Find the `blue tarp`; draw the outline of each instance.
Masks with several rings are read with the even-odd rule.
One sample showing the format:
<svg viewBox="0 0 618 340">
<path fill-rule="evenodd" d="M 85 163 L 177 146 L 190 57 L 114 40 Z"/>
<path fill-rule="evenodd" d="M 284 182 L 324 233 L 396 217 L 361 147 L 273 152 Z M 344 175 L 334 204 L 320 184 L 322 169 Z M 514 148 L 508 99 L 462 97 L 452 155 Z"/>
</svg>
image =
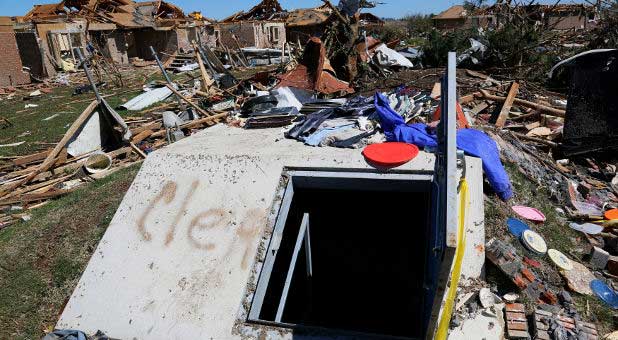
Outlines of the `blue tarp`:
<svg viewBox="0 0 618 340">
<path fill-rule="evenodd" d="M 459 129 L 457 132 L 457 147 L 462 150 L 468 155 L 481 158 L 484 171 L 490 184 L 501 199 L 506 200 L 510 199 L 513 195 L 512 189 L 509 177 L 504 168 L 500 160 L 499 153 L 496 143 L 491 138 L 481 131 L 473 129 Z M 426 124 L 406 124 L 403 118 L 391 108 L 387 98 L 380 93 L 376 93 L 374 101 L 379 118 L 387 140 L 414 144 L 422 148 L 426 146 L 431 147 L 437 147 L 437 136 L 435 130 L 428 128 Z"/>
</svg>

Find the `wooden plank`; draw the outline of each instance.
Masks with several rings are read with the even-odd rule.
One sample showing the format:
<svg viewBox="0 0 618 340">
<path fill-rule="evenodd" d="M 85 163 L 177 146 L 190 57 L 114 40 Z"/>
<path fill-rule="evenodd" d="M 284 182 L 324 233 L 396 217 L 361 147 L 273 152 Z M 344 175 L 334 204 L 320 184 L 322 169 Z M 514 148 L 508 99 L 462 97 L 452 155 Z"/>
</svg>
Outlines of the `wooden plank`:
<svg viewBox="0 0 618 340">
<path fill-rule="evenodd" d="M 498 128 L 502 128 L 505 124 L 516 96 L 518 94 L 519 86 L 518 82 L 513 82 L 500 112 L 498 116 L 495 124 Z"/>
<path fill-rule="evenodd" d="M 162 122 L 158 121 L 156 121 L 151 123 L 140 126 L 133 129 L 131 129 L 131 134 L 135 136 L 147 130 L 157 130 L 161 128 L 162 128 Z"/>
<path fill-rule="evenodd" d="M 98 103 L 95 99 L 80 115 L 73 123 L 60 141 L 48 155 L 41 165 L 35 170 L 31 172 L 28 176 L 21 180 L 4 187 L 0 188 L 0 197 L 4 197 L 8 193 L 20 186 L 32 180 L 39 174 L 48 170 L 55 162 L 58 155 L 73 136 L 74 134 L 78 132 L 81 127 L 91 116 L 98 105 Z"/>
<path fill-rule="evenodd" d="M 228 113 L 222 113 L 203 118 L 190 121 L 180 126 L 181 129 L 186 129 L 197 128 L 203 125 L 211 125 L 215 124 L 218 120 L 223 119 L 228 116 Z M 161 130 L 152 134 L 151 137 L 161 137 L 165 136 L 165 130 Z"/>
<path fill-rule="evenodd" d="M 531 130 L 535 128 L 540 127 L 541 125 L 539 121 L 535 122 L 525 125 L 525 127 L 527 130 Z"/>
<path fill-rule="evenodd" d="M 477 97 L 481 95 L 480 92 L 476 92 L 463 96 L 459 99 L 459 103 L 463 105 L 464 104 L 466 104 L 472 101 Z"/>
<path fill-rule="evenodd" d="M 200 107 L 196 104 L 192 102 L 186 97 L 184 96 L 173 87 L 168 84 L 169 85 L 166 85 L 169 89 L 181 99 L 184 101 L 192 107 L 202 115 L 206 117 L 208 117 L 212 115 Z"/>
<path fill-rule="evenodd" d="M 17 158 L 13 160 L 13 165 L 17 166 L 21 166 L 29 164 L 37 161 L 44 160 L 50 152 L 52 150 L 47 150 L 42 152 L 41 152 L 24 156 Z"/>
<path fill-rule="evenodd" d="M 212 78 L 211 79 L 207 72 L 200 54 L 199 51 L 198 47 L 195 41 L 193 41 L 192 44 L 193 45 L 198 64 L 203 81 L 203 89 L 208 93 L 211 87 L 214 82 Z"/>
<path fill-rule="evenodd" d="M 146 130 L 136 135 L 132 138 L 132 143 L 136 144 L 151 136 L 154 132 L 153 130 Z"/>
<path fill-rule="evenodd" d="M 433 87 L 431 92 L 430 97 L 433 99 L 437 99 L 440 97 L 441 93 L 441 84 L 440 82 L 436 82 Z"/>
<path fill-rule="evenodd" d="M 59 166 L 67 163 L 68 153 L 68 151 L 66 147 L 64 147 L 60 152 L 55 163 L 54 162 L 54 166 Z"/>
<path fill-rule="evenodd" d="M 140 157 L 145 158 L 147 157 L 147 155 L 133 143 L 130 143 L 131 149 L 137 153 Z"/>
<path fill-rule="evenodd" d="M 57 197 L 71 192 L 76 189 L 68 189 L 66 190 L 54 190 L 49 192 L 36 194 L 30 194 L 24 195 L 16 199 L 0 200 L 0 206 L 31 202 L 44 200 Z"/>
<path fill-rule="evenodd" d="M 562 110 L 551 107 L 545 106 L 540 104 L 517 98 L 512 102 L 517 105 L 535 109 L 547 115 L 558 117 L 565 117 L 566 111 Z M 487 99 L 494 101 L 504 102 L 506 99 L 506 97 L 499 96 L 491 94 L 485 90 L 480 90 L 481 94 Z M 516 118 L 522 118 L 521 117 Z"/>
<path fill-rule="evenodd" d="M 473 117 L 479 114 L 488 108 L 489 106 L 486 102 L 482 102 L 473 108 L 470 113 Z"/>
</svg>

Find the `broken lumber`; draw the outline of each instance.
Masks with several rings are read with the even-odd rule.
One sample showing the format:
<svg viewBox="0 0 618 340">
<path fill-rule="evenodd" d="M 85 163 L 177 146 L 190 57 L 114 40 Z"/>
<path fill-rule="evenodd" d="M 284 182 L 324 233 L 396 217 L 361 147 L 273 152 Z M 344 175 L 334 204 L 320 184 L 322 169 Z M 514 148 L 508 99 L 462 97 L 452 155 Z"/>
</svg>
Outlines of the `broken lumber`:
<svg viewBox="0 0 618 340">
<path fill-rule="evenodd" d="M 521 139 L 522 139 L 534 142 L 548 146 L 553 148 L 557 148 L 559 144 L 548 140 L 519 133 L 515 132 L 512 132 L 515 136 Z"/>
<path fill-rule="evenodd" d="M 215 124 L 217 120 L 222 119 L 228 116 L 228 113 L 220 113 L 207 117 L 190 121 L 178 127 L 184 129 L 188 129 L 195 128 L 199 127 L 204 124 L 211 124 L 209 125 Z M 163 129 L 152 134 L 151 137 L 155 138 L 165 136 L 166 131 L 167 130 Z"/>
<path fill-rule="evenodd" d="M 132 139 L 132 143 L 135 144 L 136 144 L 151 136 L 154 132 L 153 130 L 146 130 L 144 131 L 143 131 L 137 135 L 135 135 Z"/>
<path fill-rule="evenodd" d="M 517 98 L 515 98 L 513 102 L 515 104 L 530 108 L 535 109 L 543 113 L 551 116 L 560 117 L 565 117 L 565 111 L 551 107 L 539 104 L 525 100 Z M 481 94 L 487 99 L 489 100 L 501 102 L 506 100 L 506 97 L 499 96 L 491 94 L 484 90 L 480 90 Z"/>
<path fill-rule="evenodd" d="M 517 82 L 513 82 L 506 98 L 495 123 L 496 127 L 500 128 L 504 127 L 505 124 L 516 96 L 519 90 L 519 85 Z"/>
<path fill-rule="evenodd" d="M 73 136 L 91 116 L 99 104 L 97 100 L 94 100 L 80 115 L 73 123 L 60 141 L 50 153 L 48 154 L 43 163 L 22 180 L 15 182 L 0 189 L 0 197 L 4 197 L 8 193 L 24 184 L 29 182 L 39 174 L 48 170 L 56 162 L 56 158 L 65 147 L 66 145 Z"/>
<path fill-rule="evenodd" d="M 209 91 L 211 87 L 214 82 L 210 77 L 207 72 L 202 59 L 197 45 L 195 41 L 192 42 L 194 48 L 197 61 L 203 81 L 203 87 L 206 92 L 210 92 Z"/>
<path fill-rule="evenodd" d="M 208 117 L 212 115 L 205 110 L 200 107 L 196 104 L 192 102 L 186 97 L 184 96 L 173 87 L 168 84 L 166 86 L 179 98 L 184 101 L 199 112 L 202 116 Z"/>
<path fill-rule="evenodd" d="M 45 151 L 20 157 L 13 160 L 13 165 L 16 166 L 23 166 L 38 161 L 43 160 L 46 158 L 50 151 L 48 150 L 49 151 Z"/>
<path fill-rule="evenodd" d="M 131 149 L 137 153 L 140 157 L 145 158 L 147 157 L 147 155 L 133 143 L 130 143 L 130 145 Z"/>
</svg>

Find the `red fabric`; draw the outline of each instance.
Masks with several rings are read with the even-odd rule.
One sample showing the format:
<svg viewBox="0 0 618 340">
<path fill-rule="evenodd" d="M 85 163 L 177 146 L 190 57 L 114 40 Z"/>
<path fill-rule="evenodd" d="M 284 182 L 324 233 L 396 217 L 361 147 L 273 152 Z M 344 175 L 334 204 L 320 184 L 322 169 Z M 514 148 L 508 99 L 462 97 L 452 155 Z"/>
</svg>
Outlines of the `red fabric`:
<svg viewBox="0 0 618 340">
<path fill-rule="evenodd" d="M 362 153 L 369 164 L 376 165 L 376 166 L 392 168 L 400 166 L 408 162 L 413 159 L 418 155 L 419 151 L 418 147 L 415 145 L 398 142 L 386 142 L 388 143 L 373 144 L 366 147 Z"/>
</svg>

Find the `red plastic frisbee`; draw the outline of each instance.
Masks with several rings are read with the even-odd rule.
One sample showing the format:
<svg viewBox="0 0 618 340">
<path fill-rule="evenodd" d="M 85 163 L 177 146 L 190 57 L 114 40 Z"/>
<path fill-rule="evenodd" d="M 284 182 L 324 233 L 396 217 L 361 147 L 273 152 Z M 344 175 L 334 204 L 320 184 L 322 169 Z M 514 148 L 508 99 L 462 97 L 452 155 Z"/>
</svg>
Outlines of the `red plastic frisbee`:
<svg viewBox="0 0 618 340">
<path fill-rule="evenodd" d="M 375 166 L 390 168 L 401 166 L 413 159 L 418 155 L 419 151 L 418 147 L 416 145 L 399 142 L 386 142 L 388 143 L 373 144 L 366 147 L 362 153 L 368 163 Z"/>
</svg>

